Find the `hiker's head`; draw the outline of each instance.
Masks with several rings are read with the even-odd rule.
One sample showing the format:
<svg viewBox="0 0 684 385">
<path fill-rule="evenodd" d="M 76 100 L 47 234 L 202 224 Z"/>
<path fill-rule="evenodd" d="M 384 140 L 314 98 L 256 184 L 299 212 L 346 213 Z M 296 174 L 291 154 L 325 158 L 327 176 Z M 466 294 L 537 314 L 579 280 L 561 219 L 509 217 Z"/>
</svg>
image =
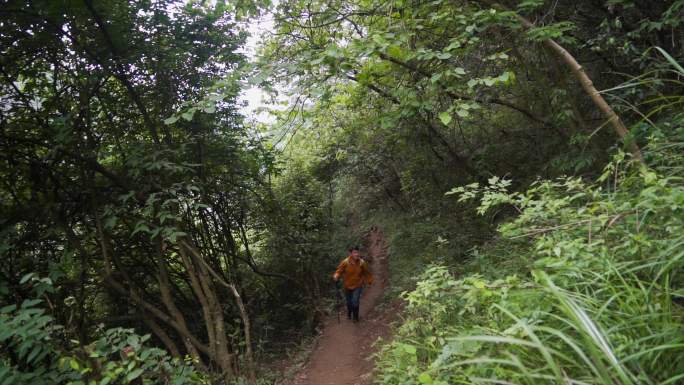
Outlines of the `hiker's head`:
<svg viewBox="0 0 684 385">
<path fill-rule="evenodd" d="M 358 246 L 354 246 L 349 248 L 349 255 L 355 258 L 359 258 L 359 248 Z"/>
</svg>

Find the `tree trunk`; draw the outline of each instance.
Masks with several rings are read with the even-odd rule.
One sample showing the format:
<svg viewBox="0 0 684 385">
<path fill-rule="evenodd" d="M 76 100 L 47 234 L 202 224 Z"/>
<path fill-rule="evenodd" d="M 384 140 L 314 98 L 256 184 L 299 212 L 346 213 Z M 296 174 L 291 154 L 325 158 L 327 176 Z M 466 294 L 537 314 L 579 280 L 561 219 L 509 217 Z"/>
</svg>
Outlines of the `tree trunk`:
<svg viewBox="0 0 684 385">
<path fill-rule="evenodd" d="M 147 314 L 141 306 L 140 311 L 143 321 L 146 325 L 162 342 L 170 353 L 172 357 L 177 358 L 182 357 L 178 348 L 175 343 L 161 326 Z"/>
<path fill-rule="evenodd" d="M 232 355 L 229 350 L 229 344 L 225 330 L 223 311 L 210 278 L 206 270 L 206 263 L 196 248 L 187 241 L 184 240 L 179 242 L 179 251 L 191 280 L 191 285 L 197 296 L 201 302 L 207 330 L 210 342 L 210 350 L 213 356 L 212 359 L 218 364 L 227 383 L 234 379 L 235 373 L 232 361 Z M 194 262 L 198 262 L 196 267 Z"/>
<path fill-rule="evenodd" d="M 201 269 L 215 278 L 219 283 L 228 288 L 235 298 L 243 325 L 245 340 L 245 356 L 247 363 L 248 379 L 251 384 L 256 384 L 256 376 L 253 356 L 251 336 L 251 323 L 244 303 L 235 285 L 227 283 L 218 273 L 207 264 L 196 249 L 191 246 L 185 241 L 181 239 L 180 243 L 181 247 L 186 247 L 198 262 L 201 266 Z"/>
<path fill-rule="evenodd" d="M 256 377 L 255 366 L 253 356 L 251 337 L 251 323 L 244 303 L 237 289 L 234 285 L 227 285 L 230 290 L 233 294 L 236 300 L 244 327 L 244 331 L 246 350 L 245 352 L 247 364 L 248 378 L 250 384 L 255 385 L 256 383 Z"/>
<path fill-rule="evenodd" d="M 158 279 L 162 302 L 169 312 L 171 316 L 180 327 L 179 334 L 180 334 L 187 351 L 197 362 L 202 362 L 201 357 L 194 343 L 189 339 L 184 336 L 184 334 L 189 333 L 186 321 L 182 314 L 175 304 L 172 297 L 166 267 L 163 261 L 159 261 L 159 275 Z M 211 345 L 207 350 L 211 351 Z"/>
<path fill-rule="evenodd" d="M 128 296 L 134 303 L 171 327 L 178 333 L 186 348 L 186 350 L 193 358 L 197 367 L 204 371 L 208 370 L 200 355 L 200 351 L 211 358 L 209 348 L 199 341 L 196 336 L 191 333 L 187 326 L 185 319 L 180 311 L 175 305 L 171 295 L 165 263 L 159 263 L 159 285 L 163 304 L 171 314 L 166 313 L 155 305 L 145 300 L 140 293 L 140 289 L 134 286 L 134 282 L 125 271 L 121 271 L 125 281 L 129 283 L 128 288 L 118 280 L 114 278 L 112 268 L 112 257 L 109 252 L 110 242 L 108 237 L 103 229 L 100 219 L 96 217 L 97 232 L 102 253 L 104 260 L 104 281 L 111 287 L 123 295 Z"/>
</svg>

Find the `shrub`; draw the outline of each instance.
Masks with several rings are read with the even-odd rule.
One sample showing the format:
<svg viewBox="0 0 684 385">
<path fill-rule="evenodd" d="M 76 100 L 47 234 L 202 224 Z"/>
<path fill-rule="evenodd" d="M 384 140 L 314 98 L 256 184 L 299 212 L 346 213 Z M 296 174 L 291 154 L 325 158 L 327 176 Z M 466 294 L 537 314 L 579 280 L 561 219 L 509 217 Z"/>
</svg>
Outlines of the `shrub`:
<svg viewBox="0 0 684 385">
<path fill-rule="evenodd" d="M 37 298 L 23 301 L 19 306 L 12 304 L 0 308 L 0 385 L 52 385 L 57 384 L 80 385 L 135 384 L 151 385 L 155 384 L 188 385 L 207 383 L 206 379 L 193 368 L 192 363 L 171 357 L 163 350 L 144 345 L 150 335 L 139 336 L 131 329 L 117 328 L 99 331 L 100 338 L 90 344 L 81 347 L 77 341 L 68 341 L 68 334 L 41 305 L 45 305 L 43 299 Z M 36 296 L 42 296 L 52 287 L 48 278 L 38 279 L 29 274 L 21 282 L 32 280 Z"/>
<path fill-rule="evenodd" d="M 405 324 L 398 328 L 394 341 L 384 346 L 378 357 L 378 382 L 384 384 L 469 384 L 473 383 L 522 384 L 675 384 L 684 380 L 684 313 L 678 303 L 684 295 L 681 272 L 684 261 L 684 180 L 680 175 L 682 158 L 660 151 L 677 145 L 670 143 L 652 145 L 660 150 L 649 155 L 660 162 L 656 169 L 631 169 L 620 152 L 594 184 L 577 178 L 537 181 L 525 193 L 507 192 L 508 181 L 493 177 L 485 187 L 474 184 L 451 190 L 461 201 L 478 200 L 480 215 L 500 205 L 513 206 L 520 213 L 515 219 L 499 227 L 500 237 L 477 250 L 477 258 L 472 258 L 469 273 L 456 279 L 445 266 L 433 266 L 425 271 L 415 289 L 403 295 L 407 303 Z M 476 269 L 483 264 L 498 272 L 484 276 Z"/>
</svg>

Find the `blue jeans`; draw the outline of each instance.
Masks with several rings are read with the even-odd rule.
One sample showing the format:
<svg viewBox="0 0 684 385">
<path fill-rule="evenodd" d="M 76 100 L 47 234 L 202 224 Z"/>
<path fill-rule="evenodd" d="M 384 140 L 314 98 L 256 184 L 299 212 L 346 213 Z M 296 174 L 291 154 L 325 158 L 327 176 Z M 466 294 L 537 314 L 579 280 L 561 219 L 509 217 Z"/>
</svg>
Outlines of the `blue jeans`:
<svg viewBox="0 0 684 385">
<path fill-rule="evenodd" d="M 348 318 L 351 318 L 353 314 L 355 320 L 358 320 L 359 309 L 360 303 L 360 298 L 363 290 L 363 286 L 353 289 L 344 289 L 346 301 L 348 313 Z"/>
</svg>

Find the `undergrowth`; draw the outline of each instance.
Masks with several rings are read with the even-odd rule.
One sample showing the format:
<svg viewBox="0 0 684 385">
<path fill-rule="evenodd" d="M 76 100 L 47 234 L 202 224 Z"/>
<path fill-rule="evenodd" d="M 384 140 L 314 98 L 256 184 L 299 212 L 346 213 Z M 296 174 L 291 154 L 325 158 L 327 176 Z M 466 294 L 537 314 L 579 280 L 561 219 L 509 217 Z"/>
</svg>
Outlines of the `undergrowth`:
<svg viewBox="0 0 684 385">
<path fill-rule="evenodd" d="M 190 356 L 172 358 L 165 350 L 150 346 L 150 335 L 138 335 L 131 329 L 119 328 L 101 329 L 101 337 L 86 345 L 79 344 L 78 340 L 69 340 L 70 331 L 47 312 L 46 308 L 54 306 L 45 294 L 55 292 L 51 278 L 40 278 L 33 272 L 22 278 L 22 284 L 30 288 L 34 298 L 25 300 L 19 305 L 8 305 L 0 308 L 0 350 L 6 355 L 0 359 L 0 385 L 51 385 L 56 384 L 79 385 L 136 384 L 153 385 L 160 384 L 187 385 L 205 385 L 211 383 L 211 378 L 194 367 L 195 363 Z"/>
<path fill-rule="evenodd" d="M 628 163 L 623 153 L 618 153 L 595 182 L 572 177 L 534 182 L 526 192 L 508 192 L 510 181 L 493 177 L 486 186 L 471 184 L 450 191 L 462 202 L 477 202 L 477 214 L 486 215 L 497 208 L 512 207 L 518 212 L 514 219 L 499 226 L 499 233 L 492 241 L 469 251 L 466 263 L 456 266 L 438 261 L 423 271 L 414 289 L 403 294 L 406 304 L 403 323 L 396 331 L 393 341 L 383 346 L 377 357 L 376 382 L 386 385 L 431 384 L 676 384 L 684 382 L 684 284 L 681 271 L 684 264 L 684 161 L 681 156 L 684 145 L 684 114 L 667 122 L 668 141 L 664 135 L 652 137 L 646 154 L 651 169 Z M 417 268 L 398 266 L 414 273 Z"/>
</svg>

